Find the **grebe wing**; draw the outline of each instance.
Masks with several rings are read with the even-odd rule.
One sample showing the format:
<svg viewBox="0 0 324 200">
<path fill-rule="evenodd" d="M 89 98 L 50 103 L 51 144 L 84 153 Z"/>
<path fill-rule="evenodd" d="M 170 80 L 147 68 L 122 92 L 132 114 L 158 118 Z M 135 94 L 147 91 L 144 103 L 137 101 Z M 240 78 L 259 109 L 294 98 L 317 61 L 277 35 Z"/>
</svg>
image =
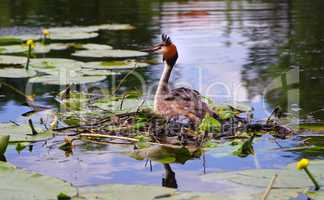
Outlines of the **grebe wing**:
<svg viewBox="0 0 324 200">
<path fill-rule="evenodd" d="M 181 88 L 172 89 L 174 90 L 169 91 L 169 93 L 165 95 L 164 100 L 169 101 L 178 100 L 191 101 L 196 100 L 196 101 L 201 99 L 201 96 L 199 92 L 195 90 L 183 87 L 179 87 Z"/>
</svg>

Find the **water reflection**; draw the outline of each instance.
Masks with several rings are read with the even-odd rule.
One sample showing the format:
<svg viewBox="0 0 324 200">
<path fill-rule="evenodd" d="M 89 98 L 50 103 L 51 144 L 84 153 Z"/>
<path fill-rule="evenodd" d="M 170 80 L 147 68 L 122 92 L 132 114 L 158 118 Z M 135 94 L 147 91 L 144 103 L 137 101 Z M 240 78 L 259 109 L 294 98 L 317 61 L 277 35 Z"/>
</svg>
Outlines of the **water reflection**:
<svg viewBox="0 0 324 200">
<path fill-rule="evenodd" d="M 166 177 L 162 178 L 162 186 L 165 187 L 174 188 L 178 188 L 178 187 L 176 179 L 175 174 L 170 165 L 171 164 L 163 164 L 163 165 L 165 172 L 165 176 Z"/>
</svg>

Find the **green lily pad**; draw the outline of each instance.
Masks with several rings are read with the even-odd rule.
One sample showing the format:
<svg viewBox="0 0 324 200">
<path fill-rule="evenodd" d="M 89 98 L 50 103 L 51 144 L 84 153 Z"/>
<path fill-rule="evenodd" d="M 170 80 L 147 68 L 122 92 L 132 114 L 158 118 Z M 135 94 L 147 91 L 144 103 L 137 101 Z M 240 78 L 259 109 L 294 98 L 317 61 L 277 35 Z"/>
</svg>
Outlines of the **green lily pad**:
<svg viewBox="0 0 324 200">
<path fill-rule="evenodd" d="M 98 50 L 83 50 L 77 51 L 71 55 L 81 57 L 102 58 L 124 58 L 139 57 L 149 55 L 145 52 L 143 52 L 131 50 L 120 50 L 117 49 L 113 50 L 104 50 L 106 51 Z"/>
<path fill-rule="evenodd" d="M 0 45 L 16 44 L 22 43 L 23 41 L 21 39 L 11 36 L 0 36 Z"/>
<path fill-rule="evenodd" d="M 322 131 L 324 131 L 324 124 L 322 123 L 303 123 L 305 124 L 301 124 L 299 125 L 299 129 L 303 129 L 305 130 L 317 132 Z"/>
<path fill-rule="evenodd" d="M 82 62 L 69 59 L 57 58 L 39 58 L 35 59 L 31 59 L 30 67 L 34 69 L 35 70 L 44 73 L 57 76 L 63 74 L 72 73 L 72 77 L 73 75 L 74 77 L 73 72 L 80 71 L 84 63 Z"/>
<path fill-rule="evenodd" d="M 135 27 L 131 25 L 127 24 L 103 24 L 101 25 L 93 26 L 91 27 L 95 27 L 99 29 L 100 30 L 131 30 L 135 29 Z"/>
<path fill-rule="evenodd" d="M 136 67 L 139 68 L 146 67 L 150 65 L 146 63 L 137 62 L 133 60 L 126 60 L 124 61 L 113 61 L 95 62 L 89 62 L 84 64 L 85 69 L 86 68 L 97 69 L 103 70 L 101 69 L 119 70 L 126 70 L 131 69 Z"/>
<path fill-rule="evenodd" d="M 97 199 L 114 200 L 116 199 L 123 200 L 134 199 L 140 195 L 140 199 L 147 200 L 151 200 L 158 196 L 167 195 L 171 195 L 176 192 L 175 191 L 174 189 L 166 188 L 155 186 L 133 185 L 129 185 L 114 184 L 110 185 L 103 185 L 87 187 L 81 187 L 79 190 L 80 194 L 78 199 L 84 199 L 88 200 Z"/>
<path fill-rule="evenodd" d="M 273 188 L 270 193 L 267 199 L 288 199 L 295 198 L 299 192 L 302 192 L 308 189 L 313 185 L 307 176 L 305 172 L 296 170 L 295 165 L 289 165 L 289 167 L 284 169 L 257 169 L 236 171 L 232 172 L 218 173 L 214 173 L 208 174 L 201 176 L 202 180 L 210 183 L 211 184 L 220 184 L 224 187 L 223 192 L 227 194 L 229 198 L 240 199 L 260 199 L 260 198 L 266 189 L 274 175 L 278 173 L 278 176 L 274 183 Z M 324 182 L 324 161 L 312 161 L 310 164 L 309 169 L 320 183 L 322 186 Z"/>
<path fill-rule="evenodd" d="M 76 32 L 79 33 L 88 33 L 95 32 L 99 30 L 98 27 L 92 26 L 72 26 L 70 27 L 53 27 L 48 29 L 50 36 L 48 36 L 52 39 L 51 35 L 54 34 L 54 35 L 57 34 L 65 33 L 72 34 Z"/>
<path fill-rule="evenodd" d="M 0 55 L 0 65 L 9 66 L 24 66 L 26 64 L 27 58 L 25 57 L 18 56 L 14 56 Z"/>
<path fill-rule="evenodd" d="M 106 76 L 84 76 L 79 74 L 63 73 L 58 74 L 60 75 L 48 75 L 37 77 L 36 77 L 29 79 L 29 83 L 41 83 L 47 85 L 61 85 L 78 84 L 82 84 L 93 83 L 102 81 L 106 79 Z"/>
<path fill-rule="evenodd" d="M 52 50 L 64 50 L 68 48 L 68 46 L 67 44 L 59 43 L 55 43 L 46 45 L 40 44 L 42 43 L 37 43 L 34 45 L 36 45 L 34 49 L 33 48 L 33 53 L 47 53 L 51 51 Z M 16 45 L 0 46 L 0 54 L 7 54 L 20 53 L 27 52 L 28 50 L 28 46 L 23 44 L 21 45 Z"/>
<path fill-rule="evenodd" d="M 103 70 L 87 69 L 82 69 L 81 72 L 83 75 L 88 76 L 111 76 L 120 75 L 120 73 L 113 72 L 110 70 Z"/>
<path fill-rule="evenodd" d="M 109 50 L 113 49 L 113 47 L 108 45 L 102 44 L 97 44 L 90 43 L 86 44 L 81 44 L 81 46 L 80 47 L 84 49 L 93 50 Z"/>
<path fill-rule="evenodd" d="M 70 184 L 56 178 L 41 175 L 37 173 L 32 172 L 28 172 L 24 170 L 18 169 L 14 166 L 8 163 L 0 162 L 0 183 L 1 199 L 22 199 L 26 200 L 45 199 L 57 199 L 57 195 L 62 192 L 70 196 L 75 196 L 77 193 L 76 189 Z"/>
<path fill-rule="evenodd" d="M 30 125 L 22 125 L 18 126 L 14 124 L 10 123 L 1 123 L 0 125 L 1 133 L 0 131 L 0 136 L 7 135 L 11 136 L 10 137 L 10 142 L 34 142 L 51 138 L 53 137 L 53 132 L 49 131 L 43 131 L 40 129 L 36 128 L 36 132 L 37 130 L 38 134 L 34 136 L 33 137 L 31 129 L 29 126 Z"/>
<path fill-rule="evenodd" d="M 84 26 L 80 26 L 62 27 L 56 27 L 50 28 L 48 29 L 51 35 L 52 34 L 69 33 L 82 32 L 87 33 L 96 32 L 100 30 L 131 30 L 135 29 L 135 27 L 128 24 L 101 24 L 103 25 Z"/>
<path fill-rule="evenodd" d="M 35 71 L 31 70 L 27 70 L 23 68 L 3 68 L 1 69 L 0 70 L 0 77 L 7 78 L 26 78 L 35 76 L 38 74 Z"/>
<path fill-rule="evenodd" d="M 125 98 L 123 101 L 120 96 L 120 98 L 116 99 L 109 97 L 106 98 L 97 100 L 97 101 L 92 104 L 92 105 L 97 107 L 103 110 L 108 110 L 114 112 L 114 113 L 119 111 L 122 112 L 135 112 L 137 108 L 142 102 L 142 100 L 141 99 L 133 98 Z M 153 106 L 153 102 L 151 101 L 145 101 L 141 108 L 152 108 Z"/>
<path fill-rule="evenodd" d="M 103 185 L 86 187 L 82 187 L 79 189 L 80 195 L 77 197 L 73 198 L 73 200 L 88 200 L 97 199 L 114 200 L 116 199 L 121 200 L 138 199 L 135 197 L 139 197 L 140 193 L 140 199 L 143 200 L 164 199 L 162 200 L 221 200 L 225 199 L 234 200 L 227 198 L 227 195 L 221 194 L 208 193 L 186 192 L 178 192 L 174 189 L 170 188 L 156 186 L 142 185 L 132 185 L 112 184 L 107 185 Z"/>
<path fill-rule="evenodd" d="M 135 151 L 130 153 L 130 156 L 138 160 L 142 160 L 147 159 L 159 162 L 164 164 L 175 163 L 179 163 L 183 164 L 188 160 L 193 159 L 195 156 L 188 149 L 184 147 L 179 147 L 154 145 L 152 146 L 147 148 L 135 150 Z"/>
<path fill-rule="evenodd" d="M 58 33 L 52 33 L 49 37 L 49 39 L 54 40 L 78 40 L 89 39 L 97 37 L 99 35 L 98 33 L 86 32 L 72 32 L 74 33 L 68 32 L 62 32 Z"/>
</svg>

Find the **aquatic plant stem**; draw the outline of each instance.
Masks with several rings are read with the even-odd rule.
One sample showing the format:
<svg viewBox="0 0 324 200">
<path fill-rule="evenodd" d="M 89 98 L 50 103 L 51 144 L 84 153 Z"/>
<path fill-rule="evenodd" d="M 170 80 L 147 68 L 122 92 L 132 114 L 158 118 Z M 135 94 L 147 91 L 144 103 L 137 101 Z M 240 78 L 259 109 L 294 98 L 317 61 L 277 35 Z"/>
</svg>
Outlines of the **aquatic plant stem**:
<svg viewBox="0 0 324 200">
<path fill-rule="evenodd" d="M 28 51 L 27 60 L 25 68 L 27 70 L 29 70 L 30 56 L 31 58 L 32 46 L 30 45 L 28 45 Z"/>
<path fill-rule="evenodd" d="M 315 187 L 315 191 L 319 190 L 320 188 L 319 184 L 318 183 L 315 179 L 311 173 L 308 169 L 307 167 L 305 168 L 304 169 L 304 170 L 313 183 Z"/>
<path fill-rule="evenodd" d="M 119 83 L 116 88 L 112 91 L 111 95 L 114 96 L 124 82 L 138 67 L 137 64 L 133 69 L 126 74 L 124 78 L 123 76 L 123 78 Z"/>
</svg>

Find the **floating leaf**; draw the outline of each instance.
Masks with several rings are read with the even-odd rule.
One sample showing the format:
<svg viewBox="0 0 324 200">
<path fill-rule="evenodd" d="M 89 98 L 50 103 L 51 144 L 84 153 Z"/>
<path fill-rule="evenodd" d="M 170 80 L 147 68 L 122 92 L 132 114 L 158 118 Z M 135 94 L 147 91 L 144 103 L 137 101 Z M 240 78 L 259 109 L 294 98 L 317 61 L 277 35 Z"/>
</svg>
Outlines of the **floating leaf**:
<svg viewBox="0 0 324 200">
<path fill-rule="evenodd" d="M 95 44 L 89 43 L 87 44 L 81 44 L 80 47 L 84 49 L 93 50 L 109 50 L 113 49 L 112 46 L 107 45 L 103 44 Z"/>
<path fill-rule="evenodd" d="M 43 131 L 40 129 L 36 128 L 36 130 L 38 133 L 37 135 L 33 136 L 32 133 L 30 126 L 26 124 L 27 125 L 22 125 L 18 126 L 14 124 L 10 123 L 0 123 L 0 130 L 1 128 L 0 136 L 7 135 L 11 136 L 10 137 L 10 142 L 33 142 L 48 139 L 53 137 L 53 132 L 49 131 Z"/>
<path fill-rule="evenodd" d="M 98 36 L 98 33 L 80 32 L 72 32 L 74 33 L 68 32 L 61 32 L 59 33 L 52 33 L 49 38 L 52 40 L 78 40 L 89 39 L 94 38 Z"/>
<path fill-rule="evenodd" d="M 57 195 L 62 192 L 70 196 L 74 196 L 77 194 L 76 189 L 69 184 L 59 179 L 41 175 L 37 173 L 29 172 L 19 169 L 12 165 L 4 162 L 0 162 L 0 182 L 1 194 L 1 199 L 22 199 L 26 200 L 45 199 L 57 199 Z"/>
<path fill-rule="evenodd" d="M 26 57 L 14 56 L 0 55 L 0 65 L 9 66 L 24 66 L 26 63 L 27 59 Z"/>
<path fill-rule="evenodd" d="M 49 28 L 48 30 L 51 34 L 55 34 L 66 33 L 72 34 L 76 32 L 83 32 L 87 33 L 96 32 L 100 30 L 131 30 L 135 29 L 135 27 L 128 24 L 101 24 L 103 25 L 84 26 L 80 26 L 62 27 L 57 27 Z"/>
<path fill-rule="evenodd" d="M 218 184 L 222 185 L 222 192 L 227 194 L 229 199 L 260 199 L 275 173 L 279 175 L 278 176 L 274 183 L 273 188 L 269 194 L 267 199 L 271 200 L 282 199 L 288 199 L 295 198 L 299 192 L 303 192 L 312 186 L 312 182 L 308 179 L 306 174 L 296 170 L 294 162 L 294 166 L 288 167 L 288 169 L 262 169 L 244 170 L 231 172 L 219 173 L 212 173 L 201 176 L 202 180 L 214 185 Z M 313 161 L 311 165 L 309 166 L 315 177 L 323 184 L 324 179 L 324 161 Z"/>
<path fill-rule="evenodd" d="M 85 69 L 86 68 L 97 69 L 101 69 L 120 70 L 126 70 L 131 69 L 136 67 L 139 68 L 146 67 L 150 65 L 146 63 L 137 62 L 133 60 L 126 60 L 124 61 L 113 61 L 95 62 L 89 62 L 84 64 Z"/>
<path fill-rule="evenodd" d="M 0 77 L 7 78 L 26 78 L 36 76 L 37 73 L 36 72 L 32 70 L 28 70 L 21 68 L 3 68 L 1 69 L 0 70 Z"/>
<path fill-rule="evenodd" d="M 59 68 L 70 69 L 75 70 L 79 69 L 83 66 L 83 62 L 77 61 L 71 59 L 55 58 L 35 58 L 37 59 L 32 59 L 30 65 L 34 68 L 42 68 L 46 69 Z"/>
<path fill-rule="evenodd" d="M 64 50 L 68 48 L 68 44 L 56 43 L 45 45 L 44 45 L 40 43 L 36 43 L 35 46 L 34 50 L 33 48 L 33 53 L 47 53 L 51 51 L 52 50 Z M 0 52 L 2 54 L 7 54 L 20 53 L 27 52 L 28 50 L 28 46 L 26 45 L 9 45 L 7 46 L 0 46 L 1 51 Z"/>
<path fill-rule="evenodd" d="M 103 70 L 87 69 L 82 69 L 81 72 L 83 75 L 88 76 L 107 76 L 120 75 L 120 73 L 113 72 L 110 70 Z"/>
<path fill-rule="evenodd" d="M 73 26 L 69 27 L 53 27 L 48 29 L 48 30 L 51 35 L 54 34 L 54 35 L 56 34 L 69 33 L 67 34 L 82 33 L 88 33 L 95 32 L 99 30 L 99 28 L 95 26 Z M 50 37 L 51 39 L 51 36 Z"/>
<path fill-rule="evenodd" d="M 63 85 L 78 84 L 82 84 L 93 83 L 102 81 L 106 79 L 106 76 L 85 76 L 78 74 L 74 74 L 74 75 L 70 73 L 66 74 L 64 73 L 59 74 L 61 75 L 46 75 L 44 76 L 36 77 L 29 79 L 29 83 L 41 83 L 47 85 Z"/>
<path fill-rule="evenodd" d="M 101 185 L 97 186 L 85 187 L 80 188 L 79 193 L 80 191 L 80 199 L 92 200 L 95 199 L 102 199 L 113 200 L 118 199 L 123 200 L 134 199 L 140 195 L 140 199 L 147 200 L 151 200 L 156 198 L 154 197 L 165 195 L 169 196 L 176 192 L 174 191 L 176 190 L 167 188 L 155 186 L 133 185 L 132 185 L 110 184 L 112 185 Z"/>
<path fill-rule="evenodd" d="M 104 24 L 100 25 L 94 26 L 91 27 L 96 27 L 100 30 L 131 30 L 135 29 L 135 27 L 131 25 L 127 24 Z"/>
<path fill-rule="evenodd" d="M 124 58 L 139 57 L 149 55 L 145 52 L 143 52 L 132 50 L 120 50 L 117 49 L 113 50 L 104 50 L 106 51 L 98 50 L 83 50 L 77 51 L 71 55 L 81 57 L 102 58 Z"/>
<path fill-rule="evenodd" d="M 135 150 L 134 152 L 130 153 L 130 156 L 136 159 L 141 160 L 147 159 L 159 162 L 164 164 L 173 163 L 179 163 L 183 164 L 188 160 L 194 158 L 194 154 L 191 153 L 188 149 L 184 147 L 168 146 L 153 145 L 153 146 L 147 148 Z"/>
<path fill-rule="evenodd" d="M 324 131 L 324 124 L 322 123 L 303 123 L 305 124 L 301 124 L 299 125 L 299 129 L 303 129 L 305 130 L 317 132 L 322 131 Z"/>
<path fill-rule="evenodd" d="M 0 36 L 0 45 L 16 44 L 22 43 L 23 41 L 21 39 L 11 36 Z"/>
<path fill-rule="evenodd" d="M 6 151 L 6 149 L 8 145 L 10 136 L 8 135 L 0 135 L 0 155 L 3 155 Z"/>
<path fill-rule="evenodd" d="M 114 112 L 119 112 L 117 111 L 126 112 L 132 112 L 136 111 L 138 106 L 142 103 L 142 100 L 139 99 L 127 98 L 123 100 L 120 98 L 115 99 L 110 97 L 105 97 L 107 98 L 97 100 L 97 101 L 92 104 L 92 105 L 97 107 L 103 110 L 108 110 Z M 152 108 L 153 106 L 153 102 L 151 101 L 145 101 L 141 108 Z"/>
</svg>

